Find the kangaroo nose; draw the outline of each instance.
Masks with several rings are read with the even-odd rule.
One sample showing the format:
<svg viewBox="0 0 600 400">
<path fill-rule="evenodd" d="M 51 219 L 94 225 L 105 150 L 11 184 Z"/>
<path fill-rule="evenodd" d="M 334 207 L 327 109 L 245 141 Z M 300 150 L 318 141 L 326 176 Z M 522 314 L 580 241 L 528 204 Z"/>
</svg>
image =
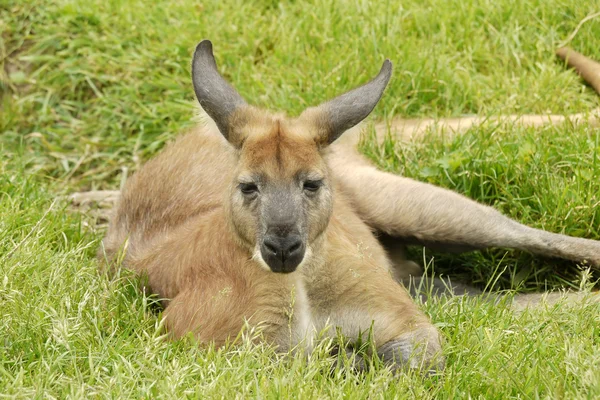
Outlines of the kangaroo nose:
<svg viewBox="0 0 600 400">
<path fill-rule="evenodd" d="M 289 273 L 294 271 L 303 259 L 304 255 L 304 244 L 299 235 L 293 234 L 285 236 L 267 235 L 263 241 L 261 248 L 261 254 L 264 260 L 273 272 Z"/>
</svg>

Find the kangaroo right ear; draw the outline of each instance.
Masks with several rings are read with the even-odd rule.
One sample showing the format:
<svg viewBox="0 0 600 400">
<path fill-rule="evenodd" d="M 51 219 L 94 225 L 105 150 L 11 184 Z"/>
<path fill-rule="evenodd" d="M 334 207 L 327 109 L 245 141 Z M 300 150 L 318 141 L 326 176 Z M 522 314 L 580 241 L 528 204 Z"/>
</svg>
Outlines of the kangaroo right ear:
<svg viewBox="0 0 600 400">
<path fill-rule="evenodd" d="M 318 126 L 316 141 L 322 145 L 326 145 L 330 144 L 338 138 L 347 130 L 358 124 L 370 114 L 382 96 L 385 89 L 391 77 L 392 69 L 392 65 L 390 61 L 386 59 L 383 64 L 378 75 L 369 82 L 344 94 L 337 97 L 317 107 L 307 109 L 303 114 L 306 118 L 312 118 Z"/>
<path fill-rule="evenodd" d="M 192 65 L 192 78 L 194 90 L 197 98 L 201 106 L 206 112 L 215 122 L 220 131 L 227 140 L 236 146 L 235 140 L 232 136 L 232 116 L 237 109 L 248 105 L 233 87 L 219 74 L 213 54 L 212 43 L 208 40 L 203 40 L 197 46 L 194 53 Z"/>
</svg>

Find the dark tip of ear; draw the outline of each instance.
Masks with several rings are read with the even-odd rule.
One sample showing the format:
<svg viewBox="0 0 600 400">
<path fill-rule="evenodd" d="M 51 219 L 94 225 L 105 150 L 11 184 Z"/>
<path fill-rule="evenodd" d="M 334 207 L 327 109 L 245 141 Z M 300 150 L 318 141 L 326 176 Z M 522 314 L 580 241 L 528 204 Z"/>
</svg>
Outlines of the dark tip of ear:
<svg viewBox="0 0 600 400">
<path fill-rule="evenodd" d="M 375 80 L 379 80 L 383 82 L 384 86 L 387 86 L 388 83 L 391 78 L 392 74 L 393 66 L 390 60 L 389 59 L 385 59 L 380 70 L 378 74 L 374 79 Z"/>
<path fill-rule="evenodd" d="M 212 42 L 208 39 L 202 39 L 197 46 L 197 48 L 203 48 L 209 50 L 212 54 Z"/>
<path fill-rule="evenodd" d="M 390 77 L 391 77 L 393 66 L 392 62 L 388 59 L 385 59 L 382 66 L 380 70 L 380 74 L 382 73 L 389 78 Z"/>
<path fill-rule="evenodd" d="M 195 55 L 206 55 L 213 56 L 213 49 L 212 42 L 209 40 L 205 39 L 198 43 L 195 50 Z"/>
<path fill-rule="evenodd" d="M 213 46 L 210 40 L 205 39 L 200 42 L 196 47 L 193 58 L 193 64 L 198 63 L 204 62 L 208 62 L 212 67 L 217 68 L 215 59 L 213 53 Z M 195 70 L 193 68 L 192 73 L 194 74 Z"/>
</svg>

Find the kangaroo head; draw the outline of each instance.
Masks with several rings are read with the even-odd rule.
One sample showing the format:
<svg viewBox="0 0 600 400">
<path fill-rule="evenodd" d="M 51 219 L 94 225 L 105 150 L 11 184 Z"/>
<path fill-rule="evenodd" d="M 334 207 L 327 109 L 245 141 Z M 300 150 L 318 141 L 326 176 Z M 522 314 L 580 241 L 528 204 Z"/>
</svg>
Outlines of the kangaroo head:
<svg viewBox="0 0 600 400">
<path fill-rule="evenodd" d="M 368 83 L 319 106 L 306 109 L 297 119 L 275 115 L 248 105 L 218 72 L 210 41 L 204 40 L 196 46 L 192 66 L 192 78 L 195 92 L 201 106 L 212 119 L 228 142 L 237 149 L 238 161 L 227 204 L 232 225 L 241 242 L 249 248 L 260 265 L 275 272 L 289 273 L 294 271 L 305 260 L 310 258 L 329 222 L 333 205 L 333 196 L 329 172 L 323 156 L 323 150 L 344 132 L 367 117 L 380 99 L 391 75 L 391 63 L 386 60 L 377 76 Z"/>
</svg>

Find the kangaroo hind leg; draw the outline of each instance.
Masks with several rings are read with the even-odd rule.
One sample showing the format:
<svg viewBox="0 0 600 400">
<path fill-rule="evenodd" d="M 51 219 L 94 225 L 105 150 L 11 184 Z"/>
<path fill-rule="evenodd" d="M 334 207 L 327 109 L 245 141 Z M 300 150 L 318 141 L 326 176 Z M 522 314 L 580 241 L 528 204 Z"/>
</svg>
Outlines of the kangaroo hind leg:
<svg viewBox="0 0 600 400">
<path fill-rule="evenodd" d="M 600 267 L 600 242 L 547 232 L 525 226 L 503 215 L 491 207 L 482 205 L 454 192 L 431 185 L 377 170 L 350 146 L 339 146 L 332 151 L 328 160 L 334 174 L 342 189 L 352 201 L 353 205 L 363 220 L 374 229 L 400 239 L 405 243 L 419 244 L 448 251 L 457 252 L 495 247 L 514 248 L 545 256 L 562 258 L 580 262 L 587 262 Z"/>
</svg>

